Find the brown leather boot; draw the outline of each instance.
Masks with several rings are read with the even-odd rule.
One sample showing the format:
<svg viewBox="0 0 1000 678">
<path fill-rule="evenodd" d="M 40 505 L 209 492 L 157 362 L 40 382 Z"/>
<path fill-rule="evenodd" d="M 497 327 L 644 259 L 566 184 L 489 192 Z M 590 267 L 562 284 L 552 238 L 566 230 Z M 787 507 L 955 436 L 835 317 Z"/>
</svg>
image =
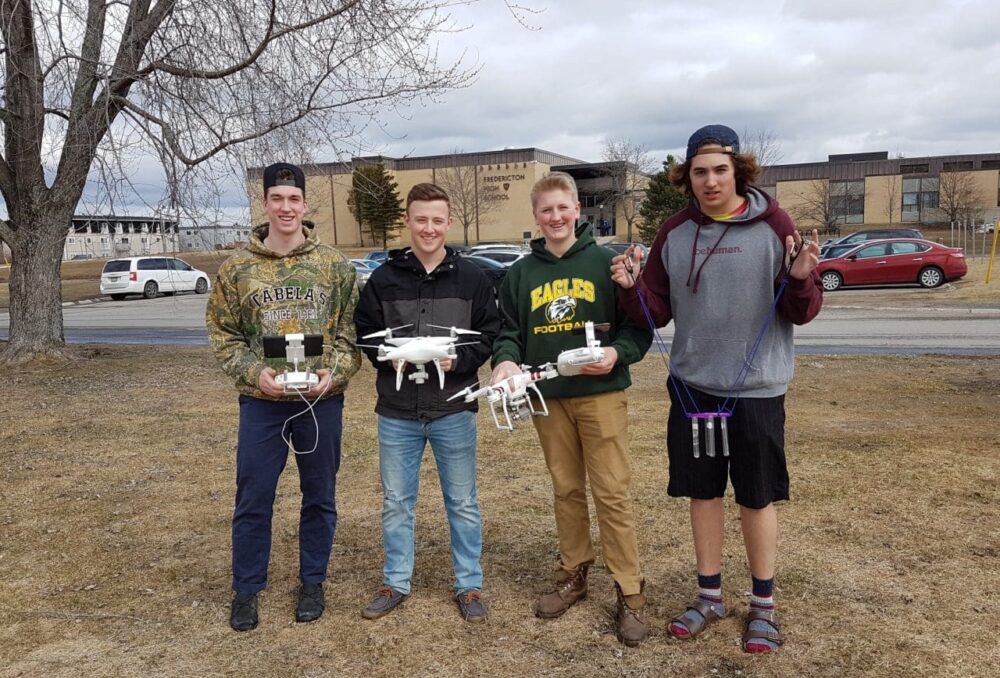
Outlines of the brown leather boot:
<svg viewBox="0 0 1000 678">
<path fill-rule="evenodd" d="M 554 590 L 541 596 L 536 603 L 535 612 L 536 616 L 547 619 L 556 618 L 562 615 L 575 603 L 586 598 L 587 594 L 587 575 L 589 567 L 588 562 L 578 566 L 575 570 L 569 571 L 561 569 L 558 571 Z"/>
<path fill-rule="evenodd" d="M 630 647 L 634 647 L 646 639 L 648 634 L 648 627 L 639 615 L 646 603 L 643 580 L 639 593 L 625 596 L 616 581 L 615 586 L 617 596 L 616 615 L 616 635 L 619 641 Z"/>
</svg>

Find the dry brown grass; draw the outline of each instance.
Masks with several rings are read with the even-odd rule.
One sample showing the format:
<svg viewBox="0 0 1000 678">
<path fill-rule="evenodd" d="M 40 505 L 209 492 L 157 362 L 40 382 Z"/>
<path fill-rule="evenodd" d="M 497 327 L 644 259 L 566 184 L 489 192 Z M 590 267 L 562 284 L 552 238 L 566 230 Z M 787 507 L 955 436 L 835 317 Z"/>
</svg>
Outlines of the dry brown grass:
<svg viewBox="0 0 1000 678">
<path fill-rule="evenodd" d="M 373 370 L 365 365 L 347 395 L 344 459 L 338 485 L 340 523 L 330 569 L 327 614 L 313 625 L 292 622 L 296 581 L 297 480 L 293 462 L 283 477 L 276 507 L 270 586 L 262 597 L 260 628 L 244 635 L 228 630 L 229 528 L 233 498 L 236 397 L 205 349 L 82 347 L 78 363 L 33 367 L 7 376 L 8 397 L 0 401 L 0 676 L 150 675 L 591 676 L 967 676 L 991 674 L 1000 661 L 1000 525 L 999 518 L 1000 358 L 802 357 L 788 403 L 788 442 L 794 500 L 779 508 L 782 530 L 777 596 L 789 642 L 776 657 L 747 657 L 737 647 L 748 582 L 735 511 L 730 509 L 724 587 L 734 615 L 691 643 L 670 640 L 662 628 L 693 594 L 693 559 L 685 502 L 665 497 L 663 366 L 654 356 L 637 366 L 630 400 L 637 518 L 653 634 L 638 650 L 621 647 L 611 631 L 612 583 L 603 567 L 593 572 L 591 597 L 558 620 L 544 622 L 531 616 L 533 599 L 546 588 L 555 546 L 549 479 L 531 426 L 509 435 L 495 430 L 486 413 L 480 413 L 480 493 L 485 525 L 484 567 L 492 617 L 483 627 L 462 623 L 450 600 L 451 570 L 447 529 L 432 460 L 425 464 L 417 527 L 418 551 L 413 596 L 404 609 L 373 623 L 357 614 L 381 579 L 380 500 L 373 407 Z"/>
</svg>

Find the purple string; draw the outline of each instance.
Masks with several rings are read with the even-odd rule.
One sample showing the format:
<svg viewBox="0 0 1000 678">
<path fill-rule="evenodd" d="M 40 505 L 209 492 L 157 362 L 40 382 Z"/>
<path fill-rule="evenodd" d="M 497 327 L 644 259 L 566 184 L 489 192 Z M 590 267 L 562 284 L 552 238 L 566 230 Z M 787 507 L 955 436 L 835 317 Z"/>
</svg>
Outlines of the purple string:
<svg viewBox="0 0 1000 678">
<path fill-rule="evenodd" d="M 745 359 L 743 365 L 718 412 L 732 415 L 739 396 L 735 395 L 737 389 L 743 385 L 748 377 L 754 357 L 758 351 L 771 322 L 781 297 L 788 284 L 790 278 L 789 272 L 796 257 L 792 256 L 790 260 L 783 279 L 777 291 L 763 326 L 756 338 L 750 352 Z M 685 405 L 683 396 L 675 384 L 675 391 L 686 417 L 691 418 L 693 414 L 698 414 L 698 405 L 685 380 L 675 373 L 671 362 L 668 368 L 668 379 L 681 384 L 691 403 L 693 411 L 689 411 Z M 661 353 L 665 353 L 666 349 L 665 343 L 659 335 L 642 290 L 636 279 L 629 269 L 629 273 L 634 283 L 639 301 Z"/>
</svg>

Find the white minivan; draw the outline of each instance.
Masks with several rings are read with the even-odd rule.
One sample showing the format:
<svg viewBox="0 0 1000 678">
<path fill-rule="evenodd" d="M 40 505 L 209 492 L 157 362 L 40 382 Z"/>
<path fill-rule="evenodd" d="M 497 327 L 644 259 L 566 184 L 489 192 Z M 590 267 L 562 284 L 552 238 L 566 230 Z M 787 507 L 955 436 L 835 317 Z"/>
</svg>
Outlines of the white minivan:
<svg viewBox="0 0 1000 678">
<path fill-rule="evenodd" d="M 147 298 L 155 298 L 158 294 L 186 291 L 193 291 L 198 294 L 205 294 L 210 288 L 209 277 L 207 273 L 194 268 L 183 260 L 170 257 L 147 256 L 116 259 L 109 260 L 105 265 L 101 275 L 100 288 L 101 294 L 108 295 L 115 300 L 120 300 L 129 294 L 140 294 Z"/>
</svg>

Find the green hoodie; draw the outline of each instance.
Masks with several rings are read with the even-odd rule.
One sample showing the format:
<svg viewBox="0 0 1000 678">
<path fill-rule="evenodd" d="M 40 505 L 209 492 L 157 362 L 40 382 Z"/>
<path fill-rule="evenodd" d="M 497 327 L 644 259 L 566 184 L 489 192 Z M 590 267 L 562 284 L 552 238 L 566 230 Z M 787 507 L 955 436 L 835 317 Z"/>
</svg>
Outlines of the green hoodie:
<svg viewBox="0 0 1000 678">
<path fill-rule="evenodd" d="M 617 364 L 610 374 L 603 376 L 580 375 L 536 382 L 544 396 L 558 398 L 592 395 L 627 388 L 631 383 L 627 365 L 642 359 L 652 341 L 652 332 L 629 321 L 616 303 L 616 284 L 610 279 L 610 266 L 614 251 L 596 244 L 589 225 L 576 227 L 577 240 L 561 258 L 546 250 L 544 237 L 531 242 L 531 254 L 518 261 L 511 267 L 502 284 L 499 301 L 503 327 L 494 345 L 493 366 L 507 360 L 536 367 L 547 362 L 556 363 L 560 351 L 586 346 L 582 329 L 586 321 L 610 324 L 610 330 L 595 333 L 602 346 L 615 348 L 618 354 Z M 579 334 L 572 333 L 572 329 L 581 329 Z"/>
</svg>

